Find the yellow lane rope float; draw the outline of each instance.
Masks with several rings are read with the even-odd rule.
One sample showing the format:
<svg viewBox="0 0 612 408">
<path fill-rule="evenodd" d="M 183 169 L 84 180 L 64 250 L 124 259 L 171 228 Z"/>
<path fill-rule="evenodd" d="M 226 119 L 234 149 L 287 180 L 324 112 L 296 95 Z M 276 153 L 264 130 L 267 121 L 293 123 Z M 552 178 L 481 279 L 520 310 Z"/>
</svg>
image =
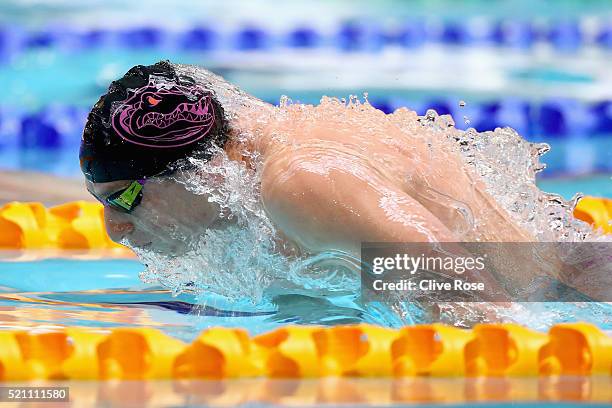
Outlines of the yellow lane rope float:
<svg viewBox="0 0 612 408">
<path fill-rule="evenodd" d="M 439 324 L 409 326 L 398 330 L 363 324 L 330 327 L 308 326 L 287 326 L 251 338 L 245 330 L 232 328 L 211 328 L 202 333 L 189 345 L 152 328 L 118 328 L 110 330 L 75 328 L 40 331 L 0 331 L 0 381 L 108 379 L 125 380 L 177 379 L 217 379 L 262 377 L 277 378 L 358 377 L 516 377 L 604 376 L 612 380 L 612 338 L 590 323 L 567 323 L 553 326 L 548 333 L 537 332 L 514 324 L 479 324 L 469 331 Z"/>
<path fill-rule="evenodd" d="M 583 197 L 578 203 L 574 211 L 574 216 L 579 219 L 593 225 L 597 228 L 601 228 L 605 233 L 612 233 L 612 199 L 589 197 Z"/>
<path fill-rule="evenodd" d="M 71 250 L 94 249 L 126 249 L 111 241 L 104 227 L 103 214 L 103 207 L 98 203 L 82 201 L 75 201 L 46 209 L 43 204 L 34 202 L 27 203 L 13 202 L 0 207 L 0 249 L 66 249 Z M 579 201 L 574 213 L 576 217 L 591 224 L 607 233 L 612 233 L 612 199 L 586 197 Z"/>
<path fill-rule="evenodd" d="M 103 218 L 103 206 L 97 203 L 82 201 L 75 201 L 46 209 L 41 203 L 25 203 L 15 202 L 9 203 L 0 208 L 0 248 L 7 249 L 39 249 L 54 248 L 71 250 L 78 249 L 102 249 L 125 248 L 111 241 L 105 229 Z"/>
</svg>

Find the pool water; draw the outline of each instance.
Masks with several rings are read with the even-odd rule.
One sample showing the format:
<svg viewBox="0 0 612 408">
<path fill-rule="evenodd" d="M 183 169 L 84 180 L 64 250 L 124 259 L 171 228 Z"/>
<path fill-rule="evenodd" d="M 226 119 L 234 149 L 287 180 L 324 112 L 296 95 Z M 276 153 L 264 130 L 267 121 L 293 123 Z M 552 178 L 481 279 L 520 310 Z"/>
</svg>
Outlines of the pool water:
<svg viewBox="0 0 612 408">
<path fill-rule="evenodd" d="M 135 327 L 143 326 L 154 327 L 183 340 L 190 341 L 203 329 L 213 326 L 243 327 L 253 334 L 268 331 L 285 324 L 333 324 L 367 322 L 396 327 L 408 323 L 426 323 L 418 320 L 411 322 L 403 321 L 386 309 L 363 309 L 358 302 L 357 296 L 314 297 L 288 293 L 254 305 L 248 299 L 231 301 L 211 293 L 199 295 L 184 293 L 175 296 L 161 287 L 142 283 L 138 275 L 145 267 L 135 259 L 80 260 L 74 259 L 49 259 L 33 261 L 5 261 L 0 261 L 0 329 L 32 327 L 36 326 Z M 612 330 L 612 305 L 597 303 L 525 303 L 528 312 L 521 323 L 539 330 L 547 330 L 552 324 L 566 321 L 590 321 L 605 330 Z"/>
<path fill-rule="evenodd" d="M 247 298 L 243 301 L 227 300 L 213 294 L 196 295 L 185 293 L 174 296 L 168 291 L 158 286 L 143 284 L 138 275 L 145 268 L 139 261 L 122 259 L 86 261 L 63 259 L 48 259 L 31 262 L 0 262 L 0 328 L 28 327 L 45 325 L 98 327 L 139 326 L 156 327 L 171 335 L 189 341 L 203 329 L 210 326 L 243 327 L 254 333 L 260 333 L 288 323 L 355 323 L 361 321 L 361 311 L 341 305 L 343 299 L 339 298 L 334 302 L 300 295 L 276 297 L 273 302 L 263 302 L 254 306 Z"/>
<path fill-rule="evenodd" d="M 591 175 L 593 176 L 575 177 L 571 178 L 565 177 L 543 179 L 538 182 L 538 185 L 541 190 L 559 194 L 565 198 L 569 199 L 578 192 L 591 196 L 612 198 L 612 176 L 608 175 Z"/>
<path fill-rule="evenodd" d="M 169 334 L 187 340 L 192 338 L 201 330 L 203 320 L 227 326 L 241 326 L 246 323 L 252 326 L 260 326 L 271 311 L 242 311 L 238 309 L 223 308 L 220 301 L 211 299 L 207 306 L 198 306 L 196 296 L 184 294 L 173 297 L 168 291 L 156 286 L 143 284 L 137 276 L 144 266 L 135 260 L 107 260 L 87 261 L 52 259 L 33 262 L 0 262 L 0 324 L 5 328 L 42 326 L 133 327 L 143 326 L 160 328 Z"/>
</svg>

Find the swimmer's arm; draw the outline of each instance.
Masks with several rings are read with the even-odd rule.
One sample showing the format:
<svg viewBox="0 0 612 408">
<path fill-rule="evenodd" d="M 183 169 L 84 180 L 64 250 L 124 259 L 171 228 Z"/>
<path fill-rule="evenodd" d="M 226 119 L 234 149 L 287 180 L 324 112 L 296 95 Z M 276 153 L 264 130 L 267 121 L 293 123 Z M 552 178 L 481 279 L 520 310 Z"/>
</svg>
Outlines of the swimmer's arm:
<svg viewBox="0 0 612 408">
<path fill-rule="evenodd" d="M 310 171 L 319 168 L 316 163 L 300 163 L 300 168 L 290 168 L 279 162 L 266 164 L 262 177 L 262 197 L 266 211 L 273 222 L 283 233 L 302 248 L 311 251 L 339 250 L 360 258 L 361 242 L 456 242 L 460 241 L 445 225 L 418 202 L 387 181 L 371 174 L 365 180 L 341 169 L 331 169 L 328 173 Z M 476 275 L 464 274 L 471 281 L 484 282 L 490 293 L 497 293 L 496 300 L 504 299 L 503 290 L 493 276 L 484 271 Z"/>
<path fill-rule="evenodd" d="M 332 169 L 325 173 L 314 172 L 309 170 L 319 168 L 317 163 L 301 163 L 299 168 L 290 169 L 280 161 L 266 164 L 262 178 L 262 196 L 266 210 L 272 220 L 285 234 L 304 248 L 314 251 L 336 249 L 359 255 L 361 242 L 399 242 L 458 241 L 451 231 L 422 205 L 399 189 L 375 175 L 369 175 L 365 180 L 341 169 Z"/>
</svg>

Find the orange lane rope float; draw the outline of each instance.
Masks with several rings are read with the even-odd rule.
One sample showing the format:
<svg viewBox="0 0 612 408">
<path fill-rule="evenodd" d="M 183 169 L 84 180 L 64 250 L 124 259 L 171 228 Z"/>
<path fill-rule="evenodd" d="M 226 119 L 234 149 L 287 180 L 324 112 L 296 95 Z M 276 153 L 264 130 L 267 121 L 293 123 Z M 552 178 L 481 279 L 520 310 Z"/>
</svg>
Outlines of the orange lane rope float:
<svg viewBox="0 0 612 408">
<path fill-rule="evenodd" d="M 569 323 L 554 325 L 547 333 L 538 332 L 513 324 L 481 324 L 468 331 L 439 324 L 410 326 L 397 330 L 364 324 L 329 327 L 309 326 L 285 326 L 273 331 L 252 337 L 244 330 L 232 328 L 212 328 L 203 332 L 189 345 L 152 328 L 124 328 L 108 329 L 67 328 L 55 330 L 0 331 L 0 381 L 95 379 L 105 380 L 202 379 L 250 378 L 383 377 L 481 377 L 516 378 L 520 377 L 601 376 L 612 378 L 612 337 L 588 323 Z"/>
</svg>

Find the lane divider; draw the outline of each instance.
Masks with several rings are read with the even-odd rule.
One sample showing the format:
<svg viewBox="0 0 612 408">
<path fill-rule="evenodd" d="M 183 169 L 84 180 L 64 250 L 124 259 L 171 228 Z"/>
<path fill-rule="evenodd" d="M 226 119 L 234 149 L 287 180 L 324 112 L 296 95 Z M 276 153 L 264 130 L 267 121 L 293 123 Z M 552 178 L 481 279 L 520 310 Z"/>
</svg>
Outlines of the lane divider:
<svg viewBox="0 0 612 408">
<path fill-rule="evenodd" d="M 96 202 L 76 201 L 52 207 L 47 209 L 43 204 L 35 202 L 12 202 L 0 207 L 0 249 L 47 249 L 52 248 L 72 250 L 77 249 L 107 249 L 126 248 L 111 241 L 105 229 L 103 215 L 103 206 Z"/>
<path fill-rule="evenodd" d="M 481 324 L 467 330 L 436 324 L 410 326 L 398 330 L 364 324 L 329 327 L 309 326 L 287 326 L 251 338 L 243 329 L 216 327 L 203 332 L 189 345 L 152 328 L 118 328 L 109 330 L 78 328 L 38 331 L 0 331 L 0 381 L 92 379 L 144 380 L 149 379 L 215 379 L 261 377 L 278 378 L 333 377 L 504 377 L 563 376 L 568 375 L 612 377 L 612 338 L 590 323 L 566 323 L 553 326 L 548 333 L 537 332 L 514 324 Z"/>
<path fill-rule="evenodd" d="M 119 29 L 82 28 L 65 26 L 34 30 L 16 25 L 0 26 L 0 62 L 8 61 L 10 57 L 30 50 L 52 49 L 84 52 L 93 49 L 156 49 L 202 53 L 218 51 L 270 51 L 285 48 L 296 50 L 307 50 L 330 48 L 345 52 L 367 51 L 378 52 L 387 47 L 400 47 L 404 49 L 414 49 L 429 44 L 470 47 L 479 46 L 498 47 L 528 50 L 539 44 L 548 44 L 559 53 L 574 52 L 584 47 L 598 47 L 604 50 L 612 48 L 612 26 L 606 19 L 605 18 L 563 19 L 544 21 L 528 21 L 517 19 L 496 20 L 492 19 L 480 20 L 409 19 L 390 22 L 363 20 L 340 21 L 334 26 L 326 28 L 305 24 L 282 30 L 255 24 L 224 27 L 213 23 L 206 25 L 189 27 L 183 30 L 152 26 L 136 26 Z"/>
</svg>

